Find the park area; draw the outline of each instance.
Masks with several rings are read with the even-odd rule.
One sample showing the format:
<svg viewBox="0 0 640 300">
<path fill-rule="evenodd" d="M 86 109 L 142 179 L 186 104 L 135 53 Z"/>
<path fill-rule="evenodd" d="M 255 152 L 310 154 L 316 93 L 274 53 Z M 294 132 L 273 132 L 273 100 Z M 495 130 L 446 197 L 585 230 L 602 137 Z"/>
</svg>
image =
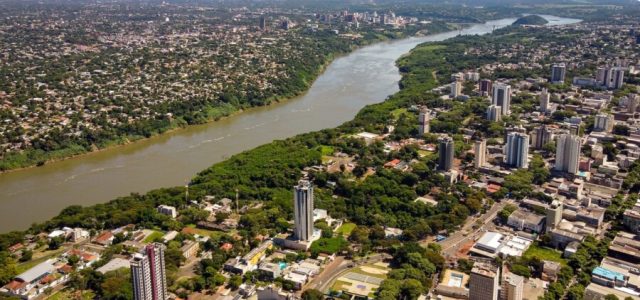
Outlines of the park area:
<svg viewBox="0 0 640 300">
<path fill-rule="evenodd" d="M 330 290 L 331 294 L 345 294 L 360 297 L 375 298 L 375 292 L 386 278 L 387 274 L 390 270 L 388 264 L 379 262 L 374 264 L 357 267 L 347 271 L 337 278 L 332 284 Z"/>
</svg>

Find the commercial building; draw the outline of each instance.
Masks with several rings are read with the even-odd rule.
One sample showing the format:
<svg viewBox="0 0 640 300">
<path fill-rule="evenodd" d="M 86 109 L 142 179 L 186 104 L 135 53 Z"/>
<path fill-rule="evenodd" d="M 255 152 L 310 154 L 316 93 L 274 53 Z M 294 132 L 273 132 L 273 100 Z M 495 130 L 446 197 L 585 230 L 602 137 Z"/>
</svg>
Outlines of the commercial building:
<svg viewBox="0 0 640 300">
<path fill-rule="evenodd" d="M 511 86 L 506 84 L 498 83 L 493 86 L 493 95 L 491 104 L 501 107 L 501 111 L 502 115 L 510 115 L 511 91 Z"/>
<path fill-rule="evenodd" d="M 507 225 L 517 230 L 539 233 L 543 231 L 545 224 L 545 217 L 537 214 L 520 209 L 518 209 L 509 216 L 507 221 Z"/>
<path fill-rule="evenodd" d="M 577 174 L 579 169 L 579 162 L 581 147 L 581 139 L 579 136 L 567 134 L 564 134 L 559 136 L 557 140 L 556 151 L 555 170 L 562 172 L 566 172 L 572 174 Z"/>
<path fill-rule="evenodd" d="M 552 64 L 552 68 L 551 81 L 553 83 L 564 83 L 565 79 L 566 71 L 566 65 L 563 63 Z"/>
<path fill-rule="evenodd" d="M 500 297 L 501 300 L 523 300 L 524 284 L 524 277 L 511 273 L 506 273 L 505 271 L 504 277 L 503 275 Z"/>
<path fill-rule="evenodd" d="M 486 119 L 495 122 L 501 121 L 502 115 L 502 108 L 499 106 L 494 105 L 490 105 L 487 109 L 486 114 Z"/>
<path fill-rule="evenodd" d="M 446 136 L 439 139 L 438 154 L 439 152 L 438 169 L 444 171 L 449 171 L 453 168 L 454 150 L 454 140 L 450 137 Z"/>
<path fill-rule="evenodd" d="M 474 166 L 475 168 L 479 168 L 483 167 L 486 163 L 487 149 L 486 144 L 486 140 L 482 139 L 483 140 L 479 140 L 475 141 L 474 146 L 474 151 L 475 155 Z"/>
<path fill-rule="evenodd" d="M 307 241 L 313 236 L 313 219 L 314 197 L 312 184 L 307 180 L 300 180 L 298 185 L 294 187 L 294 221 L 295 225 L 294 232 L 294 237 L 299 240 Z"/>
<path fill-rule="evenodd" d="M 135 254 L 131 263 L 131 273 L 133 284 L 134 300 L 163 300 L 168 299 L 167 286 L 165 270 L 164 250 L 165 246 L 159 243 L 155 243 L 146 246 L 143 253 Z"/>
<path fill-rule="evenodd" d="M 525 134 L 521 133 L 513 132 L 508 135 L 506 144 L 505 149 L 505 163 L 510 166 L 516 168 L 527 168 L 528 166 L 529 136 Z"/>
<path fill-rule="evenodd" d="M 498 300 L 499 280 L 499 269 L 494 265 L 486 263 L 475 263 L 471 273 L 469 283 L 469 299 L 480 300 Z"/>
</svg>

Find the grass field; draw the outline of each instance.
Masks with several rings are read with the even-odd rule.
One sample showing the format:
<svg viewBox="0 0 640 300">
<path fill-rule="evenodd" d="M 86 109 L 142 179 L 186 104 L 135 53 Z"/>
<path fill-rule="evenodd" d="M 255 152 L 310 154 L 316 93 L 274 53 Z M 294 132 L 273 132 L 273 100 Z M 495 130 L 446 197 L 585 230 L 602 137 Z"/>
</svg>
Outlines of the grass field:
<svg viewBox="0 0 640 300">
<path fill-rule="evenodd" d="M 77 299 L 77 294 L 73 292 L 69 289 L 64 289 L 52 295 L 47 299 L 52 300 L 62 300 L 73 299 Z M 95 295 L 92 291 L 83 291 L 82 295 L 82 299 L 87 300 L 89 300 L 94 299 Z"/>
<path fill-rule="evenodd" d="M 407 112 L 407 109 L 405 108 L 400 108 L 393 110 L 391 113 L 396 120 L 403 114 Z"/>
<path fill-rule="evenodd" d="M 148 235 L 143 241 L 145 243 L 150 243 L 154 241 L 159 238 L 163 237 L 164 235 L 164 233 L 159 231 L 154 231 L 154 232 Z"/>
<path fill-rule="evenodd" d="M 197 228 L 195 224 L 189 224 L 191 225 L 187 225 L 187 227 L 183 228 L 182 232 L 185 233 L 193 234 L 197 234 L 201 236 L 214 237 L 218 237 L 224 235 L 225 235 L 225 233 L 220 231 L 215 231 Z"/>
<path fill-rule="evenodd" d="M 544 247 L 539 246 L 534 244 L 535 245 L 530 246 L 527 250 L 523 255 L 524 258 L 528 258 L 537 257 L 542 260 L 547 260 L 561 263 L 563 266 L 567 264 L 566 260 L 562 258 L 562 252 L 552 249 Z"/>
<path fill-rule="evenodd" d="M 336 280 L 331 287 L 331 290 L 336 291 L 342 291 L 348 287 L 351 286 L 351 283 L 338 280 Z"/>
<path fill-rule="evenodd" d="M 343 223 L 335 232 L 344 236 L 349 236 L 354 229 L 355 229 L 357 225 L 353 223 Z"/>
<path fill-rule="evenodd" d="M 345 249 L 348 245 L 348 243 L 343 237 L 339 236 L 340 237 L 328 238 L 321 238 L 318 240 L 313 242 L 310 248 L 311 252 L 315 251 L 319 253 L 333 254 Z"/>
<path fill-rule="evenodd" d="M 335 151 L 334 147 L 330 146 L 322 145 L 323 146 L 319 146 L 322 155 L 329 156 L 333 155 Z"/>
</svg>

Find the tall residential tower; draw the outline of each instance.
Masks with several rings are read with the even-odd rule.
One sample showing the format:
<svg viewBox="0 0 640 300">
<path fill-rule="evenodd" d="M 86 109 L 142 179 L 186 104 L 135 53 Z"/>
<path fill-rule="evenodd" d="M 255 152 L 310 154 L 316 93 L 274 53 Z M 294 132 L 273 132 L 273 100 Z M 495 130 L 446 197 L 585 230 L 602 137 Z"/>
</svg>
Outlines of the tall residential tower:
<svg viewBox="0 0 640 300">
<path fill-rule="evenodd" d="M 159 243 L 155 243 L 146 246 L 143 253 L 135 254 L 131 263 L 131 272 L 133 284 L 134 300 L 164 300 L 168 299 L 167 286 L 165 270 L 164 250 L 165 246 Z"/>
<path fill-rule="evenodd" d="M 296 239 L 303 241 L 308 241 L 312 238 L 314 229 L 313 218 L 314 201 L 313 188 L 312 184 L 307 180 L 300 180 L 297 186 L 294 187 L 294 215 L 295 227 L 294 235 Z"/>
</svg>

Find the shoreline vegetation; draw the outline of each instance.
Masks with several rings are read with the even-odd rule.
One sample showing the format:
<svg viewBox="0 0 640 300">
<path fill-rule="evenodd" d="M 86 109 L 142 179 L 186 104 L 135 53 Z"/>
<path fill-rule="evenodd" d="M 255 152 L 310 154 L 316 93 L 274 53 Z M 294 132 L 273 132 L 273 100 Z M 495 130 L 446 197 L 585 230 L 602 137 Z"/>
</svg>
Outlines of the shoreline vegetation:
<svg viewBox="0 0 640 300">
<path fill-rule="evenodd" d="M 324 54 L 323 61 L 309 74 L 299 74 L 299 78 L 294 78 L 289 81 L 303 81 L 303 86 L 299 87 L 287 94 L 275 95 L 268 98 L 263 105 L 252 105 L 248 99 L 239 101 L 241 104 L 240 108 L 226 102 L 219 106 L 207 105 L 201 109 L 207 115 L 205 120 L 194 123 L 188 123 L 180 118 L 173 119 L 165 126 L 157 128 L 148 136 L 138 135 L 132 135 L 118 136 L 117 138 L 105 141 L 99 145 L 91 144 L 90 149 L 80 145 L 74 145 L 61 149 L 47 152 L 40 150 L 29 149 L 19 152 L 7 154 L 4 158 L 0 159 L 0 176 L 5 173 L 14 172 L 33 168 L 56 162 L 80 157 L 86 155 L 121 147 L 163 135 L 196 125 L 210 124 L 243 112 L 249 109 L 268 106 L 292 100 L 305 94 L 316 80 L 334 60 L 342 56 L 347 55 L 359 49 L 373 44 L 390 40 L 397 40 L 415 36 L 426 36 L 454 30 L 449 23 L 442 22 L 431 23 L 426 27 L 416 31 L 406 30 L 384 34 L 377 34 L 373 35 L 365 34 L 361 42 L 348 45 L 349 51 L 344 51 L 340 49 Z"/>
</svg>

